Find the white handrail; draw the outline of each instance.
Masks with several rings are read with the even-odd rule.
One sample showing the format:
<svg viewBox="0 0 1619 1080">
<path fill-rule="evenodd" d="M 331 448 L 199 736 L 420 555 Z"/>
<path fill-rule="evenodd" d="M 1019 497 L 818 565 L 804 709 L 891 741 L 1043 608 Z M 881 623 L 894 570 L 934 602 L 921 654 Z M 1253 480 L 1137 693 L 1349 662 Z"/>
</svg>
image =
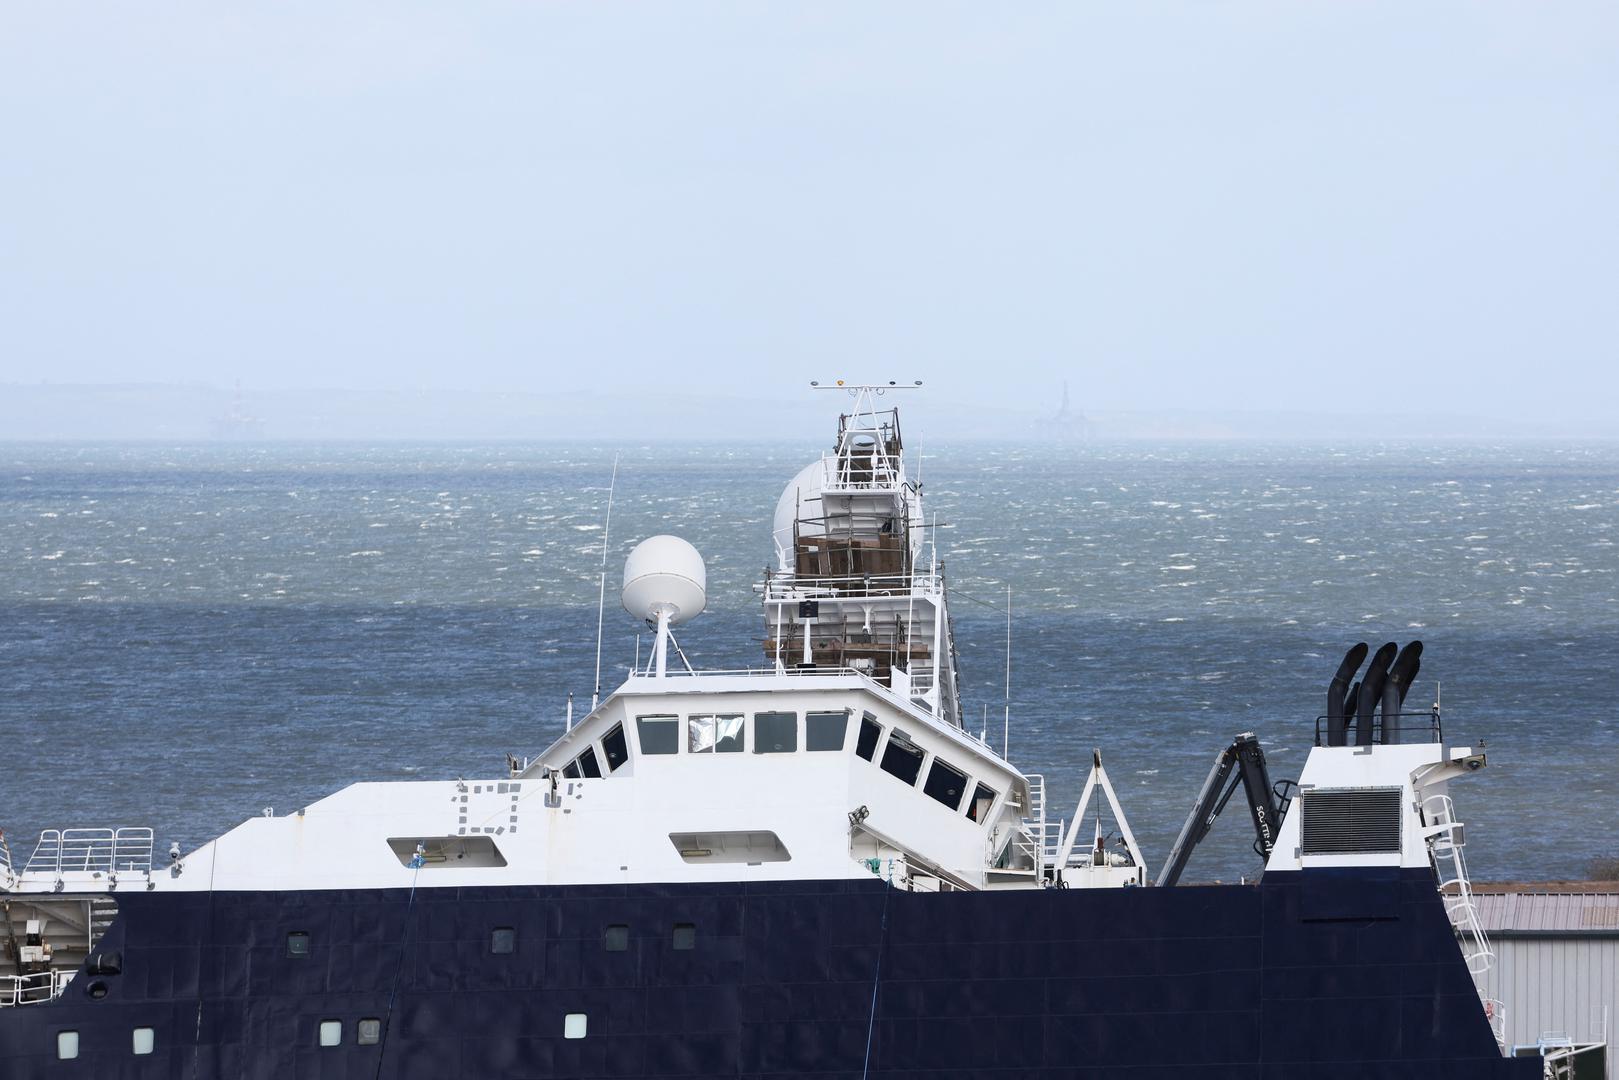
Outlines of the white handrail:
<svg viewBox="0 0 1619 1080">
<path fill-rule="evenodd" d="M 153 847 L 153 830 L 142 827 L 89 829 L 43 830 L 36 846 L 24 867 L 24 874 L 104 873 L 150 872 Z"/>
<path fill-rule="evenodd" d="M 60 968 L 31 974 L 0 976 L 0 1008 L 44 1003 L 58 998 L 77 972 L 70 969 Z"/>
</svg>

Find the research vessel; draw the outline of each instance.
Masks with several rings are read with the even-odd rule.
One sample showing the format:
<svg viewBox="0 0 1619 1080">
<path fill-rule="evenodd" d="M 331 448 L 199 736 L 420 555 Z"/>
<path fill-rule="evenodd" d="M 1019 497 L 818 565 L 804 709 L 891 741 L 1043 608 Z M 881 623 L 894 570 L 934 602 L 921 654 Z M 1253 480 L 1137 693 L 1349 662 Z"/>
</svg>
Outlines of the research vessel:
<svg viewBox="0 0 1619 1080">
<path fill-rule="evenodd" d="M 1478 989 L 1492 957 L 1471 897 L 1450 785 L 1485 764 L 1483 751 L 1448 742 L 1437 708 L 1406 708 L 1421 645 L 1352 648 L 1330 680 L 1315 743 L 1295 783 L 1272 783 L 1255 733 L 1236 733 L 1190 800 L 1191 814 L 1159 872 L 1152 876 L 1097 752 L 1077 809 L 1060 817 L 1047 804 L 1045 783 L 964 721 L 947 586 L 887 384 L 825 387 L 852 396 L 829 447 L 787 483 L 775 512 L 768 567 L 757 584 L 766 633 L 756 668 L 694 669 L 676 639 L 707 604 L 704 561 L 688 542 L 666 535 L 641 541 L 624 564 L 622 606 L 652 634 L 648 655 L 533 759 L 510 758 L 484 775 L 435 781 L 358 783 L 294 812 L 253 817 L 196 850 L 159 853 L 147 828 L 46 830 L 27 856 L 0 849 L 0 1073 L 9 1078 L 224 1078 L 939 1077 L 1315 1078 L 1526 1078 L 1542 1066 L 1503 1053 L 1500 1008 Z M 1256 880 L 1235 884 L 1182 883 L 1191 852 L 1238 792 L 1255 829 Z"/>
</svg>

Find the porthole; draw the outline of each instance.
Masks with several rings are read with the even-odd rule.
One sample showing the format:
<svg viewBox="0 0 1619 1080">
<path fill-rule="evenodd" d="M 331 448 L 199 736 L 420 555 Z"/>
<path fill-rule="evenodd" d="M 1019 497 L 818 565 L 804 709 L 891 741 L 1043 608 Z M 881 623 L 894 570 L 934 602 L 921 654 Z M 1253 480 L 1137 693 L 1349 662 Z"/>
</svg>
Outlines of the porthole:
<svg viewBox="0 0 1619 1080">
<path fill-rule="evenodd" d="M 109 986 L 105 981 L 99 980 L 95 980 L 88 983 L 85 988 L 85 992 L 88 997 L 93 1000 L 101 1000 L 105 998 L 109 991 Z"/>
</svg>

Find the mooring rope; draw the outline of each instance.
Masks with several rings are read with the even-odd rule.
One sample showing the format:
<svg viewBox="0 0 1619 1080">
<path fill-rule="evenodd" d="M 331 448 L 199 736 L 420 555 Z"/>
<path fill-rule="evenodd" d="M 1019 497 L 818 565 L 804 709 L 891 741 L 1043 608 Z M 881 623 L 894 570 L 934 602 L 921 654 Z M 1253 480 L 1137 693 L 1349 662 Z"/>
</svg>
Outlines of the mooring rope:
<svg viewBox="0 0 1619 1080">
<path fill-rule="evenodd" d="M 862 1074 L 863 1080 L 868 1077 L 875 1021 L 875 1014 L 878 998 L 883 953 L 885 949 L 887 920 L 889 900 L 894 890 L 892 882 L 892 860 L 889 860 L 889 877 L 885 884 L 885 890 L 881 918 L 877 957 L 874 973 L 873 988 L 868 1019 L 868 1030 Z"/>
<path fill-rule="evenodd" d="M 385 1059 L 386 1042 L 391 1024 L 391 1019 L 408 944 L 414 900 L 419 872 L 425 861 L 423 847 L 418 845 L 417 852 L 410 862 L 413 873 L 401 939 L 400 950 L 378 1041 L 378 1060 L 375 1077 L 380 1080 Z"/>
</svg>

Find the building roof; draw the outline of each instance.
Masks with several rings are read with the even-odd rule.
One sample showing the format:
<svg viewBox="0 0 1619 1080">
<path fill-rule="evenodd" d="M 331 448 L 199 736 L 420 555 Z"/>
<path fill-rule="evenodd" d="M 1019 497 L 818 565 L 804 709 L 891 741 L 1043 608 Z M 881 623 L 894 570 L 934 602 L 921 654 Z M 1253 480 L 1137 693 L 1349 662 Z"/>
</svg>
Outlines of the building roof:
<svg viewBox="0 0 1619 1080">
<path fill-rule="evenodd" d="M 1563 890 L 1560 884 L 1515 888 L 1508 891 L 1485 891 L 1491 886 L 1483 886 L 1474 891 L 1480 919 L 1486 934 L 1512 933 L 1590 935 L 1619 935 L 1619 887 L 1606 882 L 1609 891 Z"/>
</svg>

